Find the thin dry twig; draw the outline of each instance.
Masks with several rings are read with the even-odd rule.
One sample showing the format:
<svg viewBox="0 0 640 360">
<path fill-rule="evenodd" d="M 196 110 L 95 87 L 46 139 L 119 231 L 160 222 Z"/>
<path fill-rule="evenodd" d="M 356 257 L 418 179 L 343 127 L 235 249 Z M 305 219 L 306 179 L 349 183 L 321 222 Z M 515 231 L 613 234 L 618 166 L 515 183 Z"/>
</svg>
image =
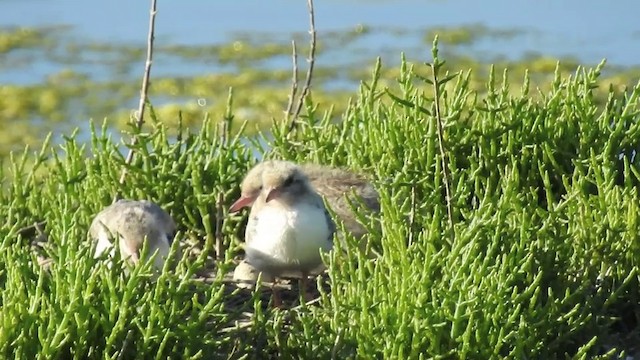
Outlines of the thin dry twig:
<svg viewBox="0 0 640 360">
<path fill-rule="evenodd" d="M 435 116 L 437 123 L 437 128 L 439 148 L 443 172 L 448 220 L 450 229 L 451 245 L 453 244 L 455 237 L 453 219 L 453 215 L 452 198 L 450 186 L 450 176 L 448 164 L 448 157 L 444 143 L 443 132 L 443 124 L 440 106 L 439 102 L 440 96 L 438 76 L 436 66 L 437 68 L 436 62 L 439 60 L 435 59 L 431 65 L 433 79 L 434 99 Z"/>
<path fill-rule="evenodd" d="M 43 221 L 32 223 L 34 224 L 30 225 L 18 229 L 17 234 L 22 236 L 23 237 L 29 237 L 40 233 L 43 226 L 45 226 L 47 222 L 48 221 L 44 220 Z"/>
<path fill-rule="evenodd" d="M 133 333 L 134 332 L 130 329 L 127 333 L 124 341 L 123 342 L 120 352 L 117 358 L 119 360 L 123 359 L 124 357 L 125 351 L 127 347 L 131 341 Z"/>
<path fill-rule="evenodd" d="M 153 49 L 155 25 L 155 19 L 157 12 L 157 0 L 151 0 L 151 4 L 148 36 L 147 41 L 147 52 L 145 66 L 140 94 L 140 99 L 135 124 L 136 127 L 139 131 L 144 123 L 144 117 L 145 107 L 148 97 L 148 91 L 153 55 Z M 120 184 L 124 184 L 127 172 L 126 167 L 128 165 L 132 162 L 134 154 L 133 146 L 135 146 L 138 140 L 137 136 L 134 135 L 131 141 L 131 145 L 125 161 L 125 166 L 123 167 L 119 181 Z M 119 195 L 116 195 L 115 203 Z"/>
<path fill-rule="evenodd" d="M 222 230 L 224 223 L 224 208 L 223 210 L 224 194 L 222 190 L 221 190 L 217 197 L 216 205 L 215 224 L 215 244 L 216 260 L 223 260 L 223 234 Z M 220 125 L 220 136 L 222 144 L 226 147 L 229 143 L 230 131 L 233 119 L 232 110 L 233 89 L 229 87 L 226 110 L 223 120 Z"/>
<path fill-rule="evenodd" d="M 297 124 L 297 119 L 299 115 L 310 90 L 313 72 L 315 63 L 316 41 L 315 16 L 313 0 L 309 0 L 307 1 L 309 12 L 310 24 L 310 28 L 309 32 L 310 36 L 310 43 L 309 56 L 307 60 L 309 64 L 307 71 L 304 85 L 301 93 L 298 99 L 297 105 L 291 119 L 289 127 L 289 132 L 292 132 L 295 128 Z"/>
<path fill-rule="evenodd" d="M 317 303 L 318 303 L 323 300 L 322 299 L 321 297 L 317 297 L 308 301 L 303 304 L 300 304 L 290 309 L 292 311 L 296 311 L 300 310 L 304 307 L 308 307 Z"/>
<path fill-rule="evenodd" d="M 409 216 L 409 238 L 408 242 L 410 247 L 413 243 L 414 234 L 415 228 L 415 216 L 417 208 L 417 203 L 416 184 L 412 182 L 411 187 L 411 199 L 410 197 L 411 204 L 411 208 Z"/>
<path fill-rule="evenodd" d="M 216 260 L 223 260 L 223 234 L 222 230 L 224 223 L 224 219 L 223 206 L 224 196 L 222 190 L 218 195 L 216 207 L 216 220 L 215 218 L 216 224 L 215 233 L 216 249 L 215 247 L 216 255 Z"/>
<path fill-rule="evenodd" d="M 253 321 L 247 321 L 243 322 L 237 322 L 232 326 L 226 327 L 219 330 L 219 333 L 223 333 L 221 334 L 227 333 L 234 332 L 238 330 L 249 328 L 253 325 Z"/>
<path fill-rule="evenodd" d="M 295 40 L 292 40 L 292 78 L 291 91 L 289 96 L 287 108 L 285 114 L 288 121 L 289 121 L 292 114 L 294 101 L 297 93 L 298 87 L 298 65 L 297 52 Z"/>
</svg>

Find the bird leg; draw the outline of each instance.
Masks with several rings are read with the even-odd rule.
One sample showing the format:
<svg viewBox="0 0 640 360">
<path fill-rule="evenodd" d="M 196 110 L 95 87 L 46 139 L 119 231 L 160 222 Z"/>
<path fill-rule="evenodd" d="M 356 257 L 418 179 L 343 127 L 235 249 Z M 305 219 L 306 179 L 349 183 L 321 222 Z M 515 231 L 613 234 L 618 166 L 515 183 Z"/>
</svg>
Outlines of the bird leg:
<svg viewBox="0 0 640 360">
<path fill-rule="evenodd" d="M 302 301 L 306 302 L 311 300 L 309 295 L 307 291 L 308 273 L 306 272 L 302 272 L 302 276 L 299 280 L 299 290 L 301 294 L 302 298 Z"/>
<path fill-rule="evenodd" d="M 277 287 L 277 283 L 274 278 L 274 280 L 272 284 L 272 306 L 275 308 L 283 308 L 283 305 L 279 290 Z"/>
</svg>

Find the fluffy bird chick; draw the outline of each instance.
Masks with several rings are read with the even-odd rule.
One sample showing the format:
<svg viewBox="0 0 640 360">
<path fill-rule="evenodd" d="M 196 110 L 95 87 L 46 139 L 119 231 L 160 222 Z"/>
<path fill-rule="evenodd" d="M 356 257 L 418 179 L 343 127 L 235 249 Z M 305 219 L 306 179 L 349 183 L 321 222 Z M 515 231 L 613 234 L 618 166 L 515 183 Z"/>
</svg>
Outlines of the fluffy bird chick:
<svg viewBox="0 0 640 360">
<path fill-rule="evenodd" d="M 365 176 L 348 170 L 315 164 L 303 164 L 298 167 L 307 177 L 311 185 L 317 193 L 321 195 L 340 221 L 344 223 L 345 229 L 357 239 L 361 238 L 367 233 L 367 229 L 358 221 L 349 200 L 356 206 L 356 210 L 368 215 L 374 215 L 380 212 L 379 194 Z M 265 169 L 272 166 L 273 160 L 268 160 L 257 164 L 247 173 L 241 184 L 241 197 L 230 207 L 232 212 L 239 211 L 244 207 L 251 206 L 258 197 L 262 188 L 262 174 Z M 233 275 L 234 279 L 248 286 L 257 280 L 259 272 L 244 260 L 236 267 Z M 272 282 L 273 278 L 268 274 L 262 273 L 262 279 L 266 282 Z M 361 241 L 360 246 L 363 250 L 367 248 L 365 243 Z"/>
<path fill-rule="evenodd" d="M 279 276 L 285 273 L 301 273 L 300 287 L 303 298 L 307 299 L 306 292 L 307 277 L 310 271 L 322 264 L 320 251 L 328 251 L 332 249 L 335 226 L 328 213 L 320 196 L 313 190 L 305 174 L 293 163 L 281 161 L 273 161 L 262 169 L 260 191 L 252 206 L 245 234 L 245 252 L 248 263 L 263 273 L 273 276 Z M 274 305 L 279 306 L 281 301 L 275 288 L 273 289 Z"/>
<path fill-rule="evenodd" d="M 176 230 L 176 226 L 170 215 L 157 205 L 149 201 L 120 200 L 99 212 L 92 222 L 89 232 L 90 237 L 97 242 L 95 257 L 99 256 L 106 251 L 115 252 L 111 239 L 118 238 L 121 257 L 130 261 L 134 264 L 139 262 L 145 238 L 148 243 L 147 248 L 150 255 L 157 251 L 154 263 L 155 268 L 162 270 L 166 258 L 169 253 Z"/>
<path fill-rule="evenodd" d="M 380 201 L 378 193 L 371 183 L 362 175 L 343 169 L 314 164 L 303 164 L 298 167 L 307 177 L 312 188 L 319 194 L 326 199 L 328 205 L 335 213 L 338 219 L 344 223 L 346 228 L 354 237 L 359 239 L 367 233 L 366 228 L 359 223 L 347 199 L 355 200 L 354 205 L 365 205 L 358 209 L 370 214 L 376 214 L 380 212 Z M 260 193 L 262 186 L 262 172 L 277 160 L 267 160 L 256 165 L 247 173 L 240 186 L 240 198 L 231 206 L 230 211 L 235 212 L 252 205 Z"/>
<path fill-rule="evenodd" d="M 380 213 L 379 194 L 367 179 L 361 175 L 347 170 L 314 164 L 303 164 L 298 167 L 306 176 L 312 188 L 319 194 L 326 199 L 327 203 L 345 225 L 346 229 L 356 238 L 361 238 L 367 231 L 357 220 L 347 199 L 355 200 L 354 205 L 363 204 L 365 213 Z M 247 173 L 241 184 L 241 196 L 230 208 L 230 212 L 236 212 L 245 207 L 251 206 L 258 197 L 262 188 L 262 176 L 263 170 L 280 161 L 268 160 L 258 164 Z M 355 195 L 355 198 L 350 195 Z"/>
</svg>

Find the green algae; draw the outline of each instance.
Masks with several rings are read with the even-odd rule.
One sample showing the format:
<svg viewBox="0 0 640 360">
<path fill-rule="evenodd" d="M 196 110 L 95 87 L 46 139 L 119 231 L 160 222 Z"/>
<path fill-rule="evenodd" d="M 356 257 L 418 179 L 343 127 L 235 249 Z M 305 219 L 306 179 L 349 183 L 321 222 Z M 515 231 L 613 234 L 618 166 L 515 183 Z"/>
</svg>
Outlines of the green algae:
<svg viewBox="0 0 640 360">
<path fill-rule="evenodd" d="M 53 63 L 55 71 L 36 83 L 0 83 L 0 157 L 6 156 L 10 151 L 21 150 L 25 144 L 37 147 L 49 132 L 68 132 L 77 127 L 86 132 L 88 120 L 107 120 L 113 130 L 125 128 L 137 106 L 145 47 L 141 45 L 102 43 L 69 37 L 69 28 L 61 26 L 45 28 L 8 28 L 0 30 L 0 69 L 6 72 L 25 72 L 35 60 Z M 156 42 L 155 63 L 168 61 L 183 69 L 192 64 L 200 70 L 185 74 L 157 74 L 153 67 L 149 98 L 161 120 L 177 124 L 179 117 L 186 127 L 199 128 L 207 115 L 214 121 L 223 120 L 228 90 L 233 89 L 237 125 L 248 121 L 247 131 L 251 133 L 283 118 L 291 87 L 291 40 L 285 36 L 275 37 L 264 34 L 238 33 L 228 43 L 190 46 Z M 377 55 L 389 60 L 381 70 L 380 83 L 392 87 L 401 72 L 395 65 L 400 61 L 399 49 L 390 49 L 379 53 L 363 50 L 359 40 L 382 33 L 400 38 L 408 34 L 401 29 L 375 28 L 362 24 L 351 29 L 319 33 L 316 63 L 312 85 L 313 97 L 320 113 L 330 111 L 337 117 L 345 111 L 359 83 L 371 76 Z M 541 90 L 549 89 L 557 70 L 562 76 L 574 73 L 580 64 L 574 59 L 559 59 L 537 54 L 529 54 L 518 61 L 498 59 L 482 61 L 455 51 L 480 39 L 511 37 L 521 33 L 520 29 L 498 30 L 481 25 L 471 25 L 455 28 L 432 28 L 421 31 L 429 42 L 437 33 L 444 47 L 448 46 L 446 69 L 452 72 L 471 71 L 470 88 L 483 91 L 492 63 L 498 74 L 508 70 L 508 81 L 519 85 L 527 72 L 530 77 L 532 86 Z M 640 78 L 639 68 L 610 68 L 600 79 L 602 89 L 624 89 Z M 305 31 L 289 36 L 297 41 L 299 80 L 303 82 L 306 71 L 308 44 Z M 423 59 L 409 58 L 410 62 L 420 64 Z M 605 102 L 605 91 L 599 101 Z"/>
</svg>

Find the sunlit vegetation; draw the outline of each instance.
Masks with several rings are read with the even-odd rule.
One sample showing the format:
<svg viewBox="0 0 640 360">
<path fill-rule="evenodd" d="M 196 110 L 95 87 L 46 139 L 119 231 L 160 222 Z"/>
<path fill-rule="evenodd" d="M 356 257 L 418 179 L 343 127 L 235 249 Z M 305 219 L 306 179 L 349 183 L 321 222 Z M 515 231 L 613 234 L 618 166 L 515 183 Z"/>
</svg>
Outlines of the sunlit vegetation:
<svg viewBox="0 0 640 360">
<path fill-rule="evenodd" d="M 5 85 L 3 89 L 12 117 L 2 117 L 5 150 L 44 141 L 41 150 L 13 156 L 3 169 L 0 204 L 0 353 L 8 358 L 279 358 L 396 359 L 449 358 L 616 359 L 639 350 L 640 178 L 640 86 L 637 69 L 578 68 L 576 63 L 538 57 L 519 63 L 497 61 L 490 67 L 464 57 L 408 60 L 398 55 L 398 66 L 374 61 L 347 68 L 321 67 L 295 132 L 282 121 L 290 84 L 286 63 L 279 70 L 255 68 L 197 76 L 153 77 L 150 114 L 124 185 L 117 182 L 124 163 L 123 144 L 108 129 L 133 130 L 126 126 L 139 83 L 128 78 L 98 81 L 76 71 L 64 71 L 39 85 Z M 369 174 L 381 195 L 381 227 L 370 226 L 369 240 L 380 257 L 372 259 L 350 241 L 327 257 L 328 283 L 318 303 L 286 310 L 269 309 L 261 293 L 243 294 L 223 279 L 240 253 L 242 218 L 225 214 L 218 230 L 214 208 L 221 193 L 225 210 L 238 192 L 238 181 L 255 160 L 247 139 L 234 135 L 245 119 L 263 129 L 261 156 L 342 166 Z M 179 225 L 182 246 L 205 251 L 180 259 L 175 270 L 167 266 L 160 277 L 152 281 L 150 264 L 135 267 L 129 274 L 90 255 L 93 248 L 86 236 L 91 217 L 116 195 L 154 200 L 170 212 Z M 40 136 L 52 124 L 87 127 L 86 140 L 71 132 L 57 145 Z M 223 47 L 230 60 L 236 50 L 258 62 L 287 49 L 265 44 L 261 52 Z M 222 261 L 211 260 L 211 239 L 219 232 L 227 250 Z M 96 111 L 118 126 L 89 127 L 87 114 Z M 336 78 L 359 84 L 358 90 L 330 89 Z M 443 126 L 444 162 L 437 131 L 439 120 Z M 222 118 L 236 125 L 224 132 L 217 124 Z M 450 215 L 443 187 L 451 184 Z M 439 81 L 423 62 L 434 61 Z M 40 266 L 37 255 L 52 260 L 50 267 Z M 219 48 L 194 51 L 217 57 Z M 28 227 L 45 220 L 42 234 Z M 364 27 L 349 36 L 372 32 Z M 472 40 L 458 33 L 450 39 Z"/>
</svg>

